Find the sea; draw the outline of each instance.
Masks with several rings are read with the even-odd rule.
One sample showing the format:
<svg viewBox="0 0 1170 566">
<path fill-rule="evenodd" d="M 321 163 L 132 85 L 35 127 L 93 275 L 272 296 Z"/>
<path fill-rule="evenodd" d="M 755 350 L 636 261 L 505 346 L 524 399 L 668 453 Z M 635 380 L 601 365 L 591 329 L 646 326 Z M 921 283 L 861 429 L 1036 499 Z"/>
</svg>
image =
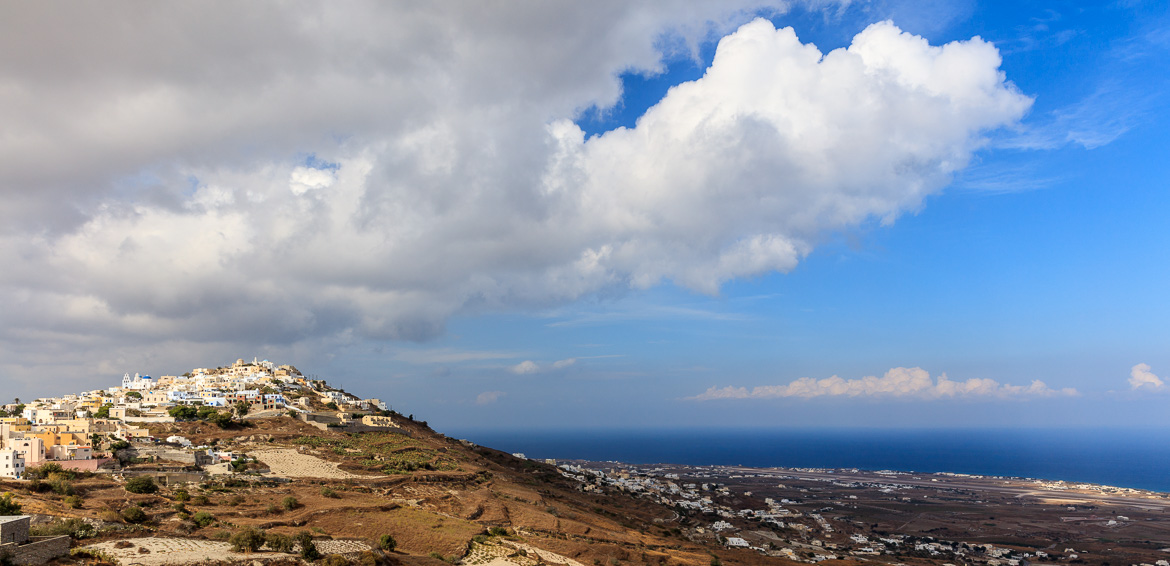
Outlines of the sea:
<svg viewBox="0 0 1170 566">
<path fill-rule="evenodd" d="M 522 453 L 529 458 L 610 461 L 637 464 L 735 465 L 753 467 L 849 468 L 922 472 L 945 472 L 1057 480 L 1170 492 L 1170 429 L 741 429 L 599 430 L 498 430 L 474 429 L 446 431 L 452 436 L 511 453 Z"/>
</svg>

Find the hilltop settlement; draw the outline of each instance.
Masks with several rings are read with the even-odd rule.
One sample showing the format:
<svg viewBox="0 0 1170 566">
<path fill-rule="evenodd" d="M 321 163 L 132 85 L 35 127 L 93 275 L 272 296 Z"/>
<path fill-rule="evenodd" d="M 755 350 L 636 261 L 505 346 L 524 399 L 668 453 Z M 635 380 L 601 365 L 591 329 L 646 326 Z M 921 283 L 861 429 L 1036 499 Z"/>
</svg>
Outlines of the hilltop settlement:
<svg viewBox="0 0 1170 566">
<path fill-rule="evenodd" d="M 0 565 L 69 564 L 167 565 L 172 564 L 305 564 L 377 566 L 399 564 L 517 566 L 732 565 L 809 563 L 904 566 L 1170 565 L 1170 499 L 1165 493 L 1030 479 L 882 471 L 654 465 L 529 459 L 445 436 L 375 398 L 363 398 L 304 375 L 294 366 L 240 359 L 229 365 L 158 377 L 125 374 L 112 388 L 0 405 Z"/>
</svg>

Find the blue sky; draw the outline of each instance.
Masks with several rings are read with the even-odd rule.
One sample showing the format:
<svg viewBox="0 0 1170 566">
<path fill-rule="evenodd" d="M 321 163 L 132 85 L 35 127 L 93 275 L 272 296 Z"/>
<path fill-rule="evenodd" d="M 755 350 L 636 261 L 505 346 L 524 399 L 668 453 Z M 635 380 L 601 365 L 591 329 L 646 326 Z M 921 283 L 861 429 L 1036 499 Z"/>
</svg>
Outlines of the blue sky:
<svg viewBox="0 0 1170 566">
<path fill-rule="evenodd" d="M 245 58 L 165 35 L 165 14 L 136 14 L 138 35 L 119 39 L 94 32 L 88 20 L 117 16 L 30 10 L 0 51 L 42 54 L 0 63 L 14 88 L 0 96 L 0 118 L 14 125 L 0 167 L 8 172 L 1 251 L 12 269 L 0 282 L 16 308 L 0 317 L 3 389 L 25 398 L 111 385 L 125 372 L 170 373 L 256 356 L 289 363 L 429 421 L 438 428 L 773 426 L 1168 426 L 1170 234 L 1167 148 L 1170 12 L 1163 3 L 867 2 L 765 6 L 748 1 L 742 7 L 511 8 L 467 15 L 439 7 L 406 16 L 378 4 L 303 12 L 265 4 L 193 15 L 181 37 L 225 33 Z M 799 44 L 816 45 L 824 59 L 801 61 Z M 943 45 L 957 58 L 929 67 Z M 158 46 L 158 58 L 136 49 L 144 41 Z M 89 40 L 90 52 L 61 49 Z"/>
</svg>

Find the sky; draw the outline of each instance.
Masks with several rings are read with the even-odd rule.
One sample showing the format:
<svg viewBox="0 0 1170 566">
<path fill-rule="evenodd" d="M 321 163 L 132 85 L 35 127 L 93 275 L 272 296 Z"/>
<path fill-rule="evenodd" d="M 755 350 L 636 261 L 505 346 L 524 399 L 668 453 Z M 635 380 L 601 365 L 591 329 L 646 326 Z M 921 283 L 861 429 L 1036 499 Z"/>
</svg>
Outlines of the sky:
<svg viewBox="0 0 1170 566">
<path fill-rule="evenodd" d="M 448 429 L 751 427 L 1168 427 L 1170 391 L 1170 189 L 1170 11 L 1165 2 L 679 2 L 245 3 L 69 5 L 6 2 L 0 25 L 0 280 L 0 398 L 33 398 L 114 386 L 125 372 L 161 376 L 255 357 L 285 364 Z"/>
</svg>

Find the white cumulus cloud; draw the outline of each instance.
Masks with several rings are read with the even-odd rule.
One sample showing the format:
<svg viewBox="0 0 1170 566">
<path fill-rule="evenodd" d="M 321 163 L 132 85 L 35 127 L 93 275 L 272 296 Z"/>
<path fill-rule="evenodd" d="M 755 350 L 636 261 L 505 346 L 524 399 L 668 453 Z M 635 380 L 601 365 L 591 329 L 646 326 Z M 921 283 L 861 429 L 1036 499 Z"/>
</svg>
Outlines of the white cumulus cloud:
<svg viewBox="0 0 1170 566">
<path fill-rule="evenodd" d="M 540 371 L 540 367 L 534 362 L 530 360 L 526 360 L 509 368 L 511 372 L 521 375 L 536 373 Z"/>
<path fill-rule="evenodd" d="M 1151 371 L 1151 367 L 1147 364 L 1143 363 L 1138 363 L 1131 368 L 1129 382 L 1133 390 L 1143 389 L 1148 390 L 1161 390 L 1164 386 L 1164 382 Z"/>
<path fill-rule="evenodd" d="M 486 391 L 478 395 L 476 399 L 476 404 L 483 405 L 491 404 L 497 402 L 499 398 L 505 395 L 505 393 L 500 391 Z"/>
<path fill-rule="evenodd" d="M 483 7 L 436 3 L 404 10 L 391 2 L 308 6 L 255 3 L 196 6 L 184 11 L 180 30 L 168 9 L 126 11 L 32 3 L 0 22 L 0 53 L 26 53 L 6 60 L 0 83 L 0 159 L 6 203 L 0 213 L 0 292 L 11 298 L 0 317 L 0 356 L 19 368 L 47 358 L 95 367 L 113 361 L 112 347 L 188 349 L 211 344 L 317 348 L 329 343 L 436 337 L 452 314 L 561 304 L 611 289 L 645 288 L 668 280 L 710 294 L 730 279 L 793 269 L 826 232 L 914 212 L 969 162 L 990 130 L 1017 123 L 1032 103 L 1003 76 L 996 47 L 978 38 L 935 46 L 884 21 L 864 29 L 848 47 L 825 53 L 763 19 L 744 23 L 760 3 L 524 3 Z M 674 87 L 634 125 L 587 138 L 573 120 L 582 108 L 612 106 L 621 100 L 620 72 L 657 72 L 670 45 L 689 45 L 711 33 L 723 37 L 703 78 Z M 59 49 L 62 36 L 87 50 Z"/>
<path fill-rule="evenodd" d="M 550 364 L 539 364 L 531 360 L 527 360 L 508 368 L 514 373 L 522 375 L 538 373 L 553 370 L 557 370 L 569 367 L 573 365 L 578 361 L 575 357 L 556 361 Z"/>
<path fill-rule="evenodd" d="M 818 380 L 807 377 L 801 378 L 784 385 L 757 386 L 752 388 L 728 386 L 721 388 L 711 387 L 706 392 L 687 399 L 701 401 L 721 399 L 759 399 L 792 397 L 803 398 L 826 397 L 873 397 L 939 399 L 990 397 L 1002 398 L 1064 395 L 1075 396 L 1078 392 L 1071 388 L 1056 390 L 1049 387 L 1043 381 L 1035 380 L 1026 386 L 1003 384 L 991 379 L 972 378 L 965 381 L 952 381 L 943 373 L 933 380 L 927 371 L 921 368 L 891 368 L 882 377 L 868 376 L 858 379 L 845 379 L 835 376 Z"/>
</svg>

